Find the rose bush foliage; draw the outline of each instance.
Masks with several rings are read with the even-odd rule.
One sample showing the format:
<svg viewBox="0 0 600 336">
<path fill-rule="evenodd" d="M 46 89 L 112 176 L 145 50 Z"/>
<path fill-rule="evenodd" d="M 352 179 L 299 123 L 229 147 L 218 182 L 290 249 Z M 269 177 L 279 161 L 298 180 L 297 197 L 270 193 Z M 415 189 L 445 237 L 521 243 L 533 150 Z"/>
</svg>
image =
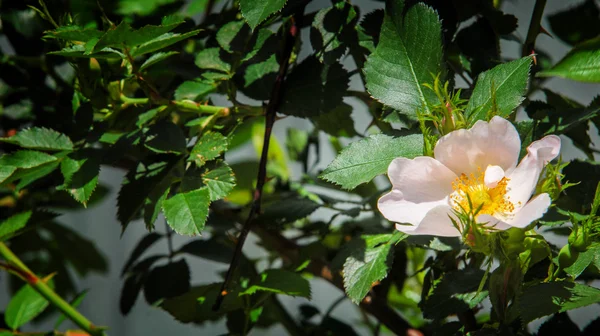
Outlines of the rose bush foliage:
<svg viewBox="0 0 600 336">
<path fill-rule="evenodd" d="M 75 280 L 121 266 L 108 264 L 93 238 L 83 236 L 64 224 L 61 215 L 93 208 L 111 192 L 119 194 L 113 214 L 123 231 L 134 225 L 148 229 L 122 266 L 122 292 L 109 293 L 125 316 L 139 304 L 153 305 L 173 317 L 173 323 L 203 323 L 225 320 L 228 335 L 260 334 L 277 325 L 291 335 L 399 334 L 404 335 L 598 335 L 600 319 L 572 322 L 570 310 L 600 304 L 600 247 L 599 238 L 600 176 L 594 143 L 600 123 L 598 96 L 586 105 L 551 89 L 547 82 L 554 77 L 593 83 L 600 82 L 599 7 L 595 1 L 581 1 L 552 14 L 545 11 L 546 1 L 532 1 L 529 21 L 519 22 L 506 1 L 476 0 L 429 1 L 175 0 L 1 0 L 0 11 L 0 270 L 12 296 L 0 322 L 0 335 L 21 335 L 39 320 L 56 319 L 55 331 L 40 330 L 38 335 L 111 334 L 110 326 L 76 310 L 87 294 Z M 223 264 L 221 283 L 190 283 L 191 256 Z M 338 289 L 343 298 L 318 307 L 310 293 L 320 279 Z M 562 59 L 549 54 L 539 34 L 551 35 L 571 49 Z M 120 190 L 108 190 L 100 172 L 108 166 L 124 171 Z M 356 318 L 342 318 L 331 313 L 345 299 L 355 303 Z M 247 258 L 244 243 L 249 234 L 256 238 L 263 253 L 256 259 Z M 282 305 L 281 296 L 297 297 L 298 306 Z M 573 161 L 564 160 L 566 144 L 574 144 Z M 500 49 L 509 43 L 519 44 L 520 54 Z M 181 247 L 173 243 L 174 234 L 188 239 Z M 272 134 L 286 126 L 284 139 Z M 538 330 L 529 323 L 545 317 Z M 528 27 L 525 35 L 517 33 L 517 26 Z M 161 253 L 149 254 L 163 242 Z"/>
</svg>

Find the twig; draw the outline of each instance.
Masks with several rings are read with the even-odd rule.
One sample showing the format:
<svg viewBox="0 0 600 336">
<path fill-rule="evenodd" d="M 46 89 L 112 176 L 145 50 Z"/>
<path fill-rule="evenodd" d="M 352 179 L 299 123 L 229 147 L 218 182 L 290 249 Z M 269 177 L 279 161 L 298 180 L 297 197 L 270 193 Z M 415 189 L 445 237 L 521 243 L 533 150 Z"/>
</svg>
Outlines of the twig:
<svg viewBox="0 0 600 336">
<path fill-rule="evenodd" d="M 525 57 L 533 53 L 536 39 L 540 32 L 541 24 L 542 17 L 547 0 L 536 0 L 532 14 L 525 42 L 523 46 L 522 52 L 522 56 Z"/>
<path fill-rule="evenodd" d="M 281 64 L 271 92 L 271 98 L 266 108 L 265 116 L 265 130 L 263 140 L 263 146 L 258 169 L 256 189 L 255 189 L 249 214 L 241 229 L 233 256 L 219 295 L 213 307 L 214 312 L 218 310 L 228 292 L 227 290 L 232 280 L 233 275 L 238 266 L 243 246 L 252 226 L 255 216 L 260 213 L 263 187 L 266 180 L 266 169 L 270 139 L 274 122 L 275 122 L 276 113 L 279 108 L 283 92 L 284 79 L 289 65 L 289 60 L 299 31 L 298 22 L 301 18 L 304 8 L 303 6 L 291 19 L 291 25 L 288 30 L 285 40 Z"/>
<path fill-rule="evenodd" d="M 18 276 L 28 283 L 31 287 L 56 307 L 72 321 L 89 334 L 95 336 L 104 336 L 105 333 L 74 308 L 57 294 L 43 281 L 39 278 L 2 242 L 0 242 L 0 254 L 8 263 L 2 263 L 2 268 L 5 268 Z"/>
</svg>

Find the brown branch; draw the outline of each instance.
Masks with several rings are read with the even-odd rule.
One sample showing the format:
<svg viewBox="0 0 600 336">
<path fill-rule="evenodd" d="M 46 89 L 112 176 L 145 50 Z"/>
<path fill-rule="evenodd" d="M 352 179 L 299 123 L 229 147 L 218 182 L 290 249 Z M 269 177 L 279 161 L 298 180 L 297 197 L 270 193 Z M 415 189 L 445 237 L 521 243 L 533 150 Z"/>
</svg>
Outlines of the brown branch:
<svg viewBox="0 0 600 336">
<path fill-rule="evenodd" d="M 283 92 L 284 80 L 288 69 L 290 56 L 291 56 L 299 30 L 298 25 L 303 15 L 304 7 L 302 6 L 291 19 L 291 24 L 285 37 L 281 64 L 271 92 L 271 98 L 266 108 L 265 117 L 265 128 L 263 140 L 263 146 L 260 159 L 256 185 L 251 206 L 250 211 L 243 225 L 237 241 L 233 256 L 219 295 L 213 307 L 215 311 L 219 310 L 224 298 L 228 294 L 227 290 L 232 280 L 233 275 L 238 266 L 242 253 L 242 249 L 255 218 L 260 213 L 263 187 L 266 180 L 266 169 L 270 139 L 277 111 L 279 108 Z"/>
<path fill-rule="evenodd" d="M 360 304 L 360 307 L 373 316 L 381 323 L 398 335 L 423 336 L 422 332 L 414 328 L 391 308 L 384 299 L 369 294 Z M 283 236 L 278 232 L 268 230 L 260 226 L 253 226 L 252 231 L 257 235 L 278 253 L 285 262 L 296 263 L 300 262 L 300 248 L 297 244 Z M 325 261 L 317 259 L 311 259 L 310 263 L 307 267 L 307 271 L 326 280 L 334 285 L 344 292 L 343 281 L 339 273 L 332 271 Z"/>
</svg>

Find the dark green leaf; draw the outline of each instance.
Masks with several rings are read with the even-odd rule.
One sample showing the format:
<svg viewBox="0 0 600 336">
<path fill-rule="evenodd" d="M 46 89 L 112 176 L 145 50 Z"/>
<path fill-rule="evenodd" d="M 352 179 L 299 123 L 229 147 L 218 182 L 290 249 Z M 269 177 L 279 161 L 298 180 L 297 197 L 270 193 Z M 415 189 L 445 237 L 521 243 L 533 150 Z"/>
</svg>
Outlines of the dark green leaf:
<svg viewBox="0 0 600 336">
<path fill-rule="evenodd" d="M 310 38 L 313 47 L 320 61 L 325 63 L 330 64 L 338 60 L 345 52 L 348 47 L 349 40 L 352 42 L 357 39 L 355 27 L 358 17 L 357 13 L 353 6 L 346 2 L 339 2 L 331 7 L 322 9 L 317 12 L 312 23 Z"/>
<path fill-rule="evenodd" d="M 477 291 L 484 276 L 484 271 L 479 269 L 469 269 L 471 268 L 446 273 L 440 280 L 436 282 L 434 289 L 420 305 L 423 311 L 424 317 L 430 319 L 441 319 L 449 315 L 460 313 L 473 308 L 488 296 L 488 290 Z"/>
<path fill-rule="evenodd" d="M 18 145 L 25 148 L 44 150 L 69 150 L 73 149 L 73 144 L 69 138 L 65 135 L 56 131 L 50 129 L 37 127 L 27 129 L 17 132 L 14 136 L 7 138 L 0 138 L 1 141 Z"/>
<path fill-rule="evenodd" d="M 186 81 L 181 84 L 176 90 L 174 95 L 176 100 L 191 100 L 195 101 L 203 98 L 208 94 L 216 90 L 217 84 L 211 81 L 205 80 L 200 81 Z"/>
<path fill-rule="evenodd" d="M 354 127 L 354 120 L 351 116 L 352 112 L 352 107 L 346 103 L 342 103 L 332 110 L 326 113 L 310 118 L 317 128 L 335 137 L 352 137 L 358 135 Z"/>
<path fill-rule="evenodd" d="M 149 149 L 158 153 L 170 153 L 181 154 L 186 152 L 186 146 L 187 142 L 184 134 L 180 127 L 171 122 L 165 122 L 167 121 L 153 124 L 145 134 L 146 138 L 144 145 Z"/>
<path fill-rule="evenodd" d="M 178 54 L 178 52 L 174 51 L 171 51 L 167 52 L 159 52 L 154 54 L 150 57 L 140 66 L 139 71 L 144 71 L 146 70 L 153 65 L 154 65 L 174 55 Z"/>
<path fill-rule="evenodd" d="M 280 294 L 305 297 L 310 299 L 311 294 L 309 282 L 304 278 L 300 274 L 282 269 L 270 269 L 260 274 L 257 279 L 256 279 L 250 283 L 247 289 L 240 293 L 240 295 L 250 295 L 260 291 L 265 291 Z"/>
<path fill-rule="evenodd" d="M 208 209 L 210 202 L 210 192 L 208 188 L 200 189 L 184 193 L 180 193 L 170 198 L 163 201 L 163 210 L 168 223 L 175 232 L 182 235 L 194 236 L 200 234 L 204 227 L 208 213 Z"/>
<path fill-rule="evenodd" d="M 340 185 L 346 189 L 352 189 L 363 183 L 368 182 L 378 175 L 385 173 L 392 160 L 399 157 L 403 157 L 411 159 L 423 154 L 423 139 L 422 135 L 410 135 L 396 138 L 381 134 L 377 134 L 353 143 L 342 151 L 328 167 L 321 173 L 320 178 Z"/>
<path fill-rule="evenodd" d="M 22 150 L 7 154 L 0 157 L 0 166 L 12 166 L 18 168 L 31 168 L 47 163 L 57 160 L 57 158 L 51 155 L 41 152 L 26 150 Z"/>
<path fill-rule="evenodd" d="M 20 180 L 16 187 L 16 190 L 20 190 L 24 188 L 34 182 L 50 174 L 59 167 L 59 161 L 54 161 L 30 169 L 24 170 L 20 170 L 13 174 L 10 178 L 11 182 L 12 181 Z"/>
<path fill-rule="evenodd" d="M 224 136 L 220 133 L 216 132 L 208 132 L 203 134 L 201 138 L 197 141 L 192 150 L 188 159 L 190 161 L 194 161 L 198 167 L 202 166 L 208 161 L 216 159 L 222 152 L 226 150 L 229 144 L 229 140 Z"/>
<path fill-rule="evenodd" d="M 286 3 L 286 0 L 266 0 L 262 1 L 246 0 L 240 0 L 240 8 L 241 12 L 245 19 L 253 30 L 262 22 L 274 13 L 280 11 Z"/>
<path fill-rule="evenodd" d="M 490 70 L 480 74 L 472 94 L 465 111 L 465 114 L 473 124 L 476 120 L 487 120 L 493 115 L 492 112 L 502 117 L 508 117 L 522 102 L 527 86 L 532 59 L 531 57 L 525 57 L 518 60 L 499 65 Z"/>
<path fill-rule="evenodd" d="M 122 225 L 124 231 L 129 222 L 144 208 L 146 212 L 150 211 L 153 212 L 161 208 L 161 198 L 168 190 L 175 177 L 173 174 L 173 170 L 178 167 L 178 163 L 172 162 L 159 162 L 148 164 L 141 162 L 136 168 L 128 173 L 125 178 L 118 197 L 118 209 L 117 216 Z M 152 220 L 156 216 L 150 216 L 146 223 L 150 227 L 154 226 Z"/>
<path fill-rule="evenodd" d="M 368 57 L 364 70 L 367 88 L 372 97 L 386 105 L 400 111 L 405 114 L 415 115 L 418 110 L 429 112 L 429 105 L 438 101 L 434 92 L 424 87 L 425 83 L 432 84 L 435 76 L 441 74 L 443 79 L 445 71 L 442 67 L 441 24 L 435 11 L 419 2 L 410 8 L 402 19 L 402 9 L 391 13 L 389 9 L 385 17 L 377 47 L 374 53 Z M 397 6 L 403 7 L 402 2 L 398 1 Z"/>
<path fill-rule="evenodd" d="M 600 82 L 600 36 L 582 43 L 573 48 L 566 56 L 553 67 L 542 71 L 536 75 L 540 77 L 560 77 L 578 81 L 596 83 Z"/>
<path fill-rule="evenodd" d="M 12 216 L 3 221 L 0 225 L 0 242 L 4 241 L 14 236 L 16 232 L 26 226 L 27 222 L 28 222 L 32 215 L 32 211 L 26 211 Z"/>
<path fill-rule="evenodd" d="M 308 140 L 309 136 L 307 131 L 300 130 L 293 128 L 287 128 L 286 146 L 287 152 L 290 159 L 296 161 L 302 161 L 306 159 L 307 153 Z"/>
<path fill-rule="evenodd" d="M 520 313 L 523 323 L 527 323 L 541 317 L 582 307 L 599 302 L 600 302 L 600 289 L 581 284 L 565 281 L 541 283 L 528 287 L 524 288 L 519 298 L 519 307 Z"/>
<path fill-rule="evenodd" d="M 122 0 L 118 2 L 119 6 L 117 12 L 122 15 L 147 15 L 151 14 L 162 6 L 174 3 L 180 0 L 146 0 L 142 2 L 135 0 Z"/>
<path fill-rule="evenodd" d="M 79 26 L 73 25 L 75 26 L 63 26 L 59 27 L 55 30 L 46 32 L 46 36 L 53 37 L 70 41 L 74 41 L 87 42 L 93 39 L 99 39 L 104 33 L 94 28 L 84 28 Z"/>
<path fill-rule="evenodd" d="M 6 308 L 5 315 L 5 321 L 8 326 L 13 329 L 19 328 L 26 323 L 30 321 L 45 310 L 49 303 L 44 297 L 28 285 L 24 285 L 11 299 Z M 42 280 L 46 282 L 51 286 L 51 280 Z"/>
<path fill-rule="evenodd" d="M 100 164 L 100 158 L 96 152 L 85 150 L 79 152 L 73 153 L 63 158 L 61 165 L 61 171 L 64 177 L 64 184 L 59 189 L 65 190 L 71 194 L 75 200 L 86 206 L 88 201 L 95 189 L 98 183 Z"/>
<path fill-rule="evenodd" d="M 258 62 L 248 65 L 245 69 L 243 76 L 243 92 L 250 97 L 259 100 L 267 100 L 269 99 L 273 84 L 280 66 L 277 59 L 276 55 L 273 54 L 262 62 Z"/>
<path fill-rule="evenodd" d="M 132 56 L 139 56 L 147 53 L 151 53 L 160 50 L 196 35 L 199 34 L 200 30 L 196 30 L 181 34 L 175 33 L 166 33 L 155 38 L 137 47 L 133 48 L 131 52 Z"/>
<path fill-rule="evenodd" d="M 152 269 L 149 273 L 144 284 L 144 293 L 146 300 L 149 304 L 154 305 L 161 300 L 174 297 L 185 294 L 190 288 L 190 271 L 185 259 L 178 260 L 180 261 L 171 262 L 164 266 L 159 266 Z"/>
<path fill-rule="evenodd" d="M 380 281 L 387 276 L 388 270 L 392 265 L 394 254 L 391 241 L 393 235 L 389 234 L 380 235 L 364 236 L 359 240 L 359 244 L 353 250 L 346 260 L 343 267 L 343 277 L 344 287 L 348 296 L 353 302 L 357 304 L 361 302 L 376 281 Z"/>
<path fill-rule="evenodd" d="M 204 69 L 210 69 L 220 71 L 227 73 L 231 70 L 231 66 L 220 58 L 220 48 L 210 48 L 201 51 L 196 55 L 195 63 L 199 68 Z"/>
<path fill-rule="evenodd" d="M 245 43 L 247 39 L 250 32 L 247 26 L 244 21 L 232 21 L 222 26 L 219 30 L 216 35 L 216 39 L 222 49 L 230 53 L 235 52 L 243 52 L 245 47 Z"/>
<path fill-rule="evenodd" d="M 107 47 L 126 48 L 131 48 L 148 42 L 172 30 L 182 23 L 182 21 L 176 22 L 170 22 L 165 25 L 156 26 L 152 25 L 148 25 L 136 30 L 132 29 L 127 22 L 123 21 L 116 28 L 106 31 L 94 46 L 93 51 L 95 52 Z"/>
<path fill-rule="evenodd" d="M 348 87 L 349 79 L 349 73 L 338 63 L 334 63 L 330 65 L 324 65 L 318 61 L 315 57 L 309 57 L 294 68 L 288 76 L 286 82 L 286 89 L 284 93 L 280 113 L 301 117 L 311 117 L 328 112 L 340 105 Z"/>
<path fill-rule="evenodd" d="M 17 169 L 16 167 L 3 165 L 4 166 L 0 166 L 0 183 L 2 183 L 12 175 Z"/>
</svg>

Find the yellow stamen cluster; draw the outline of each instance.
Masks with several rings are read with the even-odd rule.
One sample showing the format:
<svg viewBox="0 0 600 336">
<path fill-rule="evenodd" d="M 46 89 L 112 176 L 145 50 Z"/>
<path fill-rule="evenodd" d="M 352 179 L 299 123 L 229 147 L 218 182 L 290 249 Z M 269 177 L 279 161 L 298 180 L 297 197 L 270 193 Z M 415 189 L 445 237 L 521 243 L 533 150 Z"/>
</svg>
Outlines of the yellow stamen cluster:
<svg viewBox="0 0 600 336">
<path fill-rule="evenodd" d="M 451 206 L 456 210 L 460 212 L 473 212 L 477 211 L 477 214 L 487 214 L 491 215 L 498 214 L 505 216 L 509 215 L 514 211 L 515 206 L 506 195 L 507 191 L 507 183 L 509 179 L 505 177 L 500 180 L 495 187 L 491 188 L 487 187 L 484 182 L 484 174 L 479 168 L 477 173 L 471 173 L 470 175 L 462 174 L 451 184 L 454 192 L 450 197 Z"/>
</svg>

